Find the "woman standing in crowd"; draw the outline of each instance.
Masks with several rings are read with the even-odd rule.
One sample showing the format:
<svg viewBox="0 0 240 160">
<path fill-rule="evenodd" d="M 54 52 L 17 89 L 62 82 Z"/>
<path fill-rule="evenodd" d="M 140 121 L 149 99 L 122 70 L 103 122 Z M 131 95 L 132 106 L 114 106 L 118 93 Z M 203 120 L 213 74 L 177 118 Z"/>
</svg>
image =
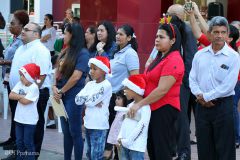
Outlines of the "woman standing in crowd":
<svg viewBox="0 0 240 160">
<path fill-rule="evenodd" d="M 53 26 L 53 16 L 50 14 L 46 14 L 44 18 L 44 25 L 42 29 L 41 40 L 41 41 L 49 50 L 51 54 L 52 57 L 55 54 L 54 49 L 54 44 L 56 40 L 56 30 Z"/>
<path fill-rule="evenodd" d="M 138 109 L 145 105 L 150 104 L 151 110 L 152 111 L 151 116 L 149 127 L 148 136 L 148 145 L 147 145 L 149 156 L 151 160 L 171 160 L 173 155 L 171 155 L 173 140 L 176 135 L 172 135 L 175 131 L 174 125 L 177 119 L 180 109 L 180 85 L 181 85 L 184 73 L 184 66 L 183 61 L 181 55 L 179 51 L 180 48 L 181 38 L 177 27 L 165 21 L 165 24 L 160 25 L 156 35 L 155 44 L 156 48 L 159 52 L 156 58 L 149 66 L 144 72 L 146 83 L 146 87 L 144 96 L 145 98 L 131 107 L 128 114 L 133 117 Z"/>
<path fill-rule="evenodd" d="M 86 31 L 85 34 L 86 46 L 90 54 L 90 58 L 91 58 L 95 57 L 96 53 L 97 36 L 97 34 L 96 27 L 94 26 L 89 26 Z"/>
<path fill-rule="evenodd" d="M 5 78 L 5 79 L 4 83 L 7 85 L 8 93 L 10 93 L 10 88 L 8 80 L 10 78 L 6 78 L 9 77 L 10 69 L 12 62 L 14 56 L 16 51 L 23 43 L 21 37 L 21 33 L 23 28 L 29 21 L 29 17 L 26 11 L 22 10 L 18 10 L 13 13 L 13 16 L 10 22 L 9 29 L 10 33 L 13 34 L 14 37 L 12 42 L 5 48 L 4 56 L 4 60 L 0 60 L 0 65 L 4 66 L 3 67 L 3 75 Z M 4 142 L 0 143 L 0 146 L 10 146 L 14 149 L 15 142 L 16 138 L 15 131 L 15 122 L 14 120 L 15 112 L 17 104 L 18 101 L 13 100 L 9 100 L 10 107 L 11 113 L 11 123 L 10 136 L 8 140 Z M 11 154 L 12 158 L 16 157 L 16 155 L 15 154 Z"/>
<path fill-rule="evenodd" d="M 116 112 L 114 110 L 115 103 L 116 97 L 116 93 L 120 91 L 123 87 L 121 83 L 124 79 L 129 77 L 130 75 L 139 74 L 139 58 L 137 54 L 137 42 L 135 37 L 134 30 L 130 25 L 126 24 L 125 24 L 118 29 L 116 37 L 117 49 L 116 53 L 115 53 L 113 58 L 110 62 L 111 66 L 111 71 L 112 75 L 109 79 L 110 82 L 112 86 L 112 90 L 113 92 L 109 107 L 110 114 L 109 121 L 110 127 L 115 117 Z M 105 156 L 107 158 L 111 156 L 112 146 L 112 145 L 107 144 L 105 148 L 106 149 Z"/>
<path fill-rule="evenodd" d="M 97 36 L 98 40 L 96 48 L 97 50 L 97 55 L 100 56 L 104 56 L 109 58 L 110 59 L 114 58 L 113 57 L 113 53 L 116 51 L 117 45 L 116 47 L 115 37 L 116 33 L 113 24 L 109 21 L 102 21 L 98 26 L 97 32 Z"/>
<path fill-rule="evenodd" d="M 72 152 L 74 146 L 74 155 L 76 160 L 82 158 L 83 150 L 82 129 L 81 131 L 82 121 L 82 112 L 83 106 L 77 106 L 75 103 L 75 97 L 80 90 L 84 87 L 85 81 L 88 71 L 88 67 L 89 55 L 88 51 L 84 47 L 85 44 L 83 27 L 78 24 L 66 25 L 64 36 L 64 43 L 69 47 L 65 51 L 59 58 L 59 64 L 55 74 L 55 85 L 53 86 L 54 98 L 58 100 L 62 99 L 67 113 L 69 118 L 67 120 L 61 116 L 61 123 L 64 136 L 64 160 L 71 160 Z"/>
</svg>

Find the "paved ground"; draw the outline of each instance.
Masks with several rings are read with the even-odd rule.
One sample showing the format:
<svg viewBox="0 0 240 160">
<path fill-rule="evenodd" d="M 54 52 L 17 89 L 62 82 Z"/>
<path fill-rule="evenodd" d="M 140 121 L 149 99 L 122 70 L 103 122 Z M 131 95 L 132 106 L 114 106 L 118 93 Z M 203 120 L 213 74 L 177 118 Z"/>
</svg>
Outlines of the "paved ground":
<svg viewBox="0 0 240 160">
<path fill-rule="evenodd" d="M 46 129 L 43 144 L 41 154 L 39 160 L 63 160 L 63 135 L 56 130 L 58 129 Z M 10 118 L 9 116 L 7 120 L 3 120 L 2 115 L 0 115 L 0 142 L 5 140 L 9 137 L 10 123 Z M 197 149 L 196 145 L 192 145 L 191 147 L 192 151 L 192 156 L 191 154 L 192 160 L 198 160 L 197 153 Z M 0 159 L 3 158 L 7 157 L 7 156 L 9 153 L 9 151 L 6 151 L 2 150 L 2 147 L 0 147 Z M 237 152 L 237 160 L 240 160 L 240 149 L 238 149 Z M 193 124 L 192 122 L 191 127 L 192 133 L 194 133 L 195 129 L 194 123 Z M 84 159 L 86 159 L 85 153 L 84 155 Z M 190 136 L 193 138 L 193 135 Z M 194 119 L 193 118 L 193 123 L 194 121 Z M 148 159 L 147 156 L 146 159 Z"/>
</svg>

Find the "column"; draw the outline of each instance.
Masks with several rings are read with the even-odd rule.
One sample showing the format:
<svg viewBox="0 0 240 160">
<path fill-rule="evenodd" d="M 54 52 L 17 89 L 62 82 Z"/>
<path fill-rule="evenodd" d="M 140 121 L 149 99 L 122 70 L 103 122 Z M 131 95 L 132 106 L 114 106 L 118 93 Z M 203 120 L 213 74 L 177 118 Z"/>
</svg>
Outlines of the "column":
<svg viewBox="0 0 240 160">
<path fill-rule="evenodd" d="M 43 24 L 44 19 L 44 15 L 47 14 L 52 14 L 52 0 L 34 0 L 34 22 L 36 23 Z"/>
</svg>

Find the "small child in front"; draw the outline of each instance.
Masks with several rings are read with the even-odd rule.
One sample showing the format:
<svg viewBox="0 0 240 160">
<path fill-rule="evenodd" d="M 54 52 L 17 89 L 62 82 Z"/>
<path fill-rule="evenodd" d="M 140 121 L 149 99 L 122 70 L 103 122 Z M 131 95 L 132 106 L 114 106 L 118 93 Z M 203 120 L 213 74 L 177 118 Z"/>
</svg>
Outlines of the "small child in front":
<svg viewBox="0 0 240 160">
<path fill-rule="evenodd" d="M 100 56 L 90 59 L 88 64 L 90 67 L 90 74 L 93 81 L 89 81 L 83 89 L 77 94 L 75 98 L 75 102 L 77 105 L 81 105 L 84 103 L 86 107 L 84 119 L 84 124 L 85 130 L 87 146 L 87 155 L 88 159 L 93 160 L 98 160 L 103 159 L 103 155 L 104 151 L 106 138 L 109 127 L 109 120 L 108 122 L 109 114 L 109 110 L 108 108 L 112 94 L 112 87 L 109 81 L 105 79 L 106 75 L 110 73 L 110 64 L 108 58 Z"/>
<path fill-rule="evenodd" d="M 126 115 L 126 117 L 123 122 L 118 137 L 118 141 L 122 148 L 121 149 L 121 159 L 124 160 L 144 160 L 144 154 L 146 150 L 147 141 L 148 133 L 148 127 L 150 119 L 151 113 L 150 107 L 151 106 L 147 105 L 142 107 L 142 108 L 138 110 L 134 118 L 131 118 Z M 143 96 L 146 84 L 143 75 L 133 75 L 126 79 L 122 82 L 122 83 L 124 87 L 124 92 L 128 100 L 133 99 L 134 101 L 128 105 L 129 109 L 133 104 L 138 102 L 143 99 L 142 95 Z"/>
<path fill-rule="evenodd" d="M 35 158 L 35 154 L 34 135 L 37 122 L 39 118 L 38 116 L 37 105 L 38 100 L 39 96 L 39 90 L 38 85 L 34 82 L 39 78 L 40 74 L 40 67 L 33 63 L 30 63 L 25 65 L 19 69 L 20 79 L 20 80 L 14 87 L 9 95 L 9 99 L 16 100 L 18 101 L 15 114 L 14 120 L 16 123 L 16 132 L 17 156 L 17 160 L 21 159 L 25 159 L 34 160 Z"/>
</svg>

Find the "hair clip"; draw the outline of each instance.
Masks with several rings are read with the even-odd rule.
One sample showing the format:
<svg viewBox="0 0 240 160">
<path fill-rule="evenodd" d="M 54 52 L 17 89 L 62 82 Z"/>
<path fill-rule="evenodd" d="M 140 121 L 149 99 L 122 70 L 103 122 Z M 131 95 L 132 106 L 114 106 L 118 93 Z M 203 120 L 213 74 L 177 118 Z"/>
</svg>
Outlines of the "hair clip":
<svg viewBox="0 0 240 160">
<path fill-rule="evenodd" d="M 172 18 L 173 17 L 168 15 L 167 17 L 165 13 L 163 13 L 163 18 L 160 18 L 160 19 L 159 23 L 162 24 L 170 24 Z"/>
</svg>

